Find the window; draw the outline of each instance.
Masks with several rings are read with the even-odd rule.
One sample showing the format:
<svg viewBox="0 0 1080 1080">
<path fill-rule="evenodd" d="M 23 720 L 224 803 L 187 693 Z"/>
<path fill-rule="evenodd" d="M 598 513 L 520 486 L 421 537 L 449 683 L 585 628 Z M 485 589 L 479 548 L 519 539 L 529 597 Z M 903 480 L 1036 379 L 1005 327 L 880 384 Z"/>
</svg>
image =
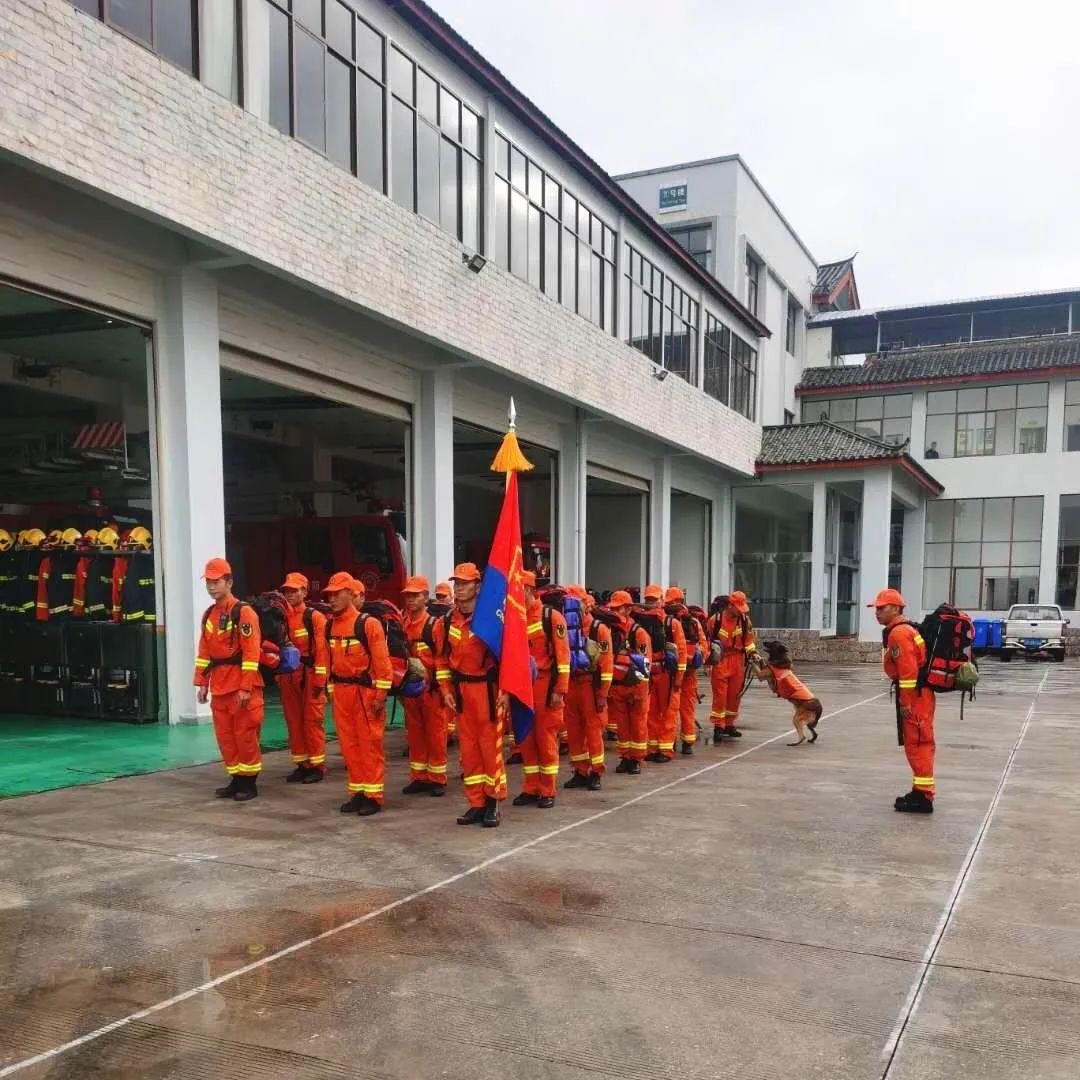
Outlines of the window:
<svg viewBox="0 0 1080 1080">
<path fill-rule="evenodd" d="M 1078 579 L 1080 575 L 1080 495 L 1061 495 L 1060 504 L 1056 593 L 1056 602 L 1063 608 L 1077 610 Z"/>
<path fill-rule="evenodd" d="M 746 306 L 754 315 L 758 315 L 760 280 L 762 265 L 761 261 L 747 248 L 746 257 Z"/>
<path fill-rule="evenodd" d="M 625 271 L 623 281 L 623 301 L 628 311 L 627 342 L 653 361 L 692 383 L 696 382 L 697 337 L 699 321 L 698 303 L 666 274 L 628 243 L 625 247 Z"/>
<path fill-rule="evenodd" d="M 706 312 L 704 347 L 704 373 L 703 387 L 706 393 L 723 403 L 728 404 L 730 400 L 731 350 L 731 330 Z"/>
<path fill-rule="evenodd" d="M 785 329 L 785 348 L 787 353 L 793 356 L 796 354 L 797 335 L 801 308 L 797 301 L 789 297 L 787 304 L 787 311 Z"/>
<path fill-rule="evenodd" d="M 1080 451 L 1080 380 L 1066 382 L 1065 393 L 1065 411 L 1063 445 L 1063 449 L 1068 452 Z"/>
<path fill-rule="evenodd" d="M 195 73 L 195 3 L 191 0 L 75 0 L 75 6 L 148 46 L 161 56 L 190 72 Z"/>
<path fill-rule="evenodd" d="M 1046 447 L 1048 383 L 977 387 L 929 392 L 927 396 L 926 457 L 955 457 L 1043 453 Z"/>
<path fill-rule="evenodd" d="M 669 234 L 702 268 L 711 273 L 713 272 L 713 230 L 711 225 L 674 226 L 667 229 Z"/>
<path fill-rule="evenodd" d="M 354 562 L 363 566 L 374 566 L 378 569 L 380 576 L 384 577 L 393 573 L 393 564 L 388 547 L 386 531 L 380 527 L 359 525 L 350 527 L 350 544 Z"/>
<path fill-rule="evenodd" d="M 732 338 L 732 384 L 731 407 L 753 421 L 756 415 L 757 366 L 757 350 L 733 333 Z"/>
<path fill-rule="evenodd" d="M 866 436 L 897 446 L 903 446 L 910 438 L 912 402 L 912 394 L 897 394 L 892 395 L 837 399 L 813 399 L 804 401 L 802 408 L 802 422 L 816 422 L 824 419 Z"/>
<path fill-rule="evenodd" d="M 233 3 L 222 3 L 211 0 L 200 0 L 199 15 L 199 75 L 205 85 L 234 102 L 239 102 L 239 66 L 237 25 L 237 6 Z"/>
<path fill-rule="evenodd" d="M 1034 603 L 1038 600 L 1043 498 L 1029 497 L 956 500 L 932 502 L 927 505 L 924 562 L 923 608 L 929 610 L 946 600 L 962 608 L 991 611 L 1006 610 L 1014 603 Z"/>
<path fill-rule="evenodd" d="M 334 562 L 329 525 L 307 525 L 299 527 L 296 535 L 297 559 L 301 566 L 324 568 L 329 571 Z"/>
<path fill-rule="evenodd" d="M 615 334 L 615 231 L 505 137 L 496 134 L 495 221 L 490 253 L 497 263 L 608 332 Z"/>
</svg>

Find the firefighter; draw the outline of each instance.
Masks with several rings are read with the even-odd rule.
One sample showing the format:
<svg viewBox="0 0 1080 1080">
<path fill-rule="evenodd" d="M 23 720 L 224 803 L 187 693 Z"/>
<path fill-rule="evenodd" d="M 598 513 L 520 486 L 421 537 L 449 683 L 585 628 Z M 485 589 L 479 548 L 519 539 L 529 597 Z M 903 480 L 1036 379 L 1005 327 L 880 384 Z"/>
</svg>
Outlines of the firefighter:
<svg viewBox="0 0 1080 1080">
<path fill-rule="evenodd" d="M 437 680 L 437 658 L 445 654 L 446 617 L 428 614 L 429 583 L 426 577 L 414 576 L 408 579 L 402 592 L 406 635 L 408 639 L 410 659 L 415 659 L 423 665 L 426 677 L 425 691 L 418 696 L 404 699 L 405 721 L 411 781 L 403 788 L 403 795 L 428 794 L 436 797 L 445 795 L 447 779 L 447 712 Z"/>
<path fill-rule="evenodd" d="M 681 736 L 681 753 L 688 756 L 693 754 L 693 747 L 697 740 L 696 712 L 699 699 L 698 670 L 708 648 L 705 632 L 700 622 L 686 606 L 684 590 L 676 586 L 672 586 L 664 592 L 665 609 L 682 627 L 686 642 L 687 666 L 684 676 L 678 705 L 679 721 L 679 732 Z M 693 660 L 696 653 L 699 663 L 695 666 Z"/>
<path fill-rule="evenodd" d="M 447 581 L 443 581 L 438 583 L 435 588 L 434 597 L 436 602 L 448 604 L 452 605 L 454 600 L 454 592 L 451 583 Z"/>
<path fill-rule="evenodd" d="M 327 615 L 307 605 L 309 580 L 300 572 L 289 572 L 279 589 L 288 604 L 287 627 L 289 639 L 300 653 L 301 665 L 296 671 L 276 677 L 288 733 L 290 755 L 295 769 L 284 778 L 291 783 L 313 784 L 322 781 L 325 775 L 325 720 L 326 688 L 329 670 L 329 650 L 327 638 Z"/>
<path fill-rule="evenodd" d="M 457 714 L 459 748 L 465 793 L 470 808 L 456 820 L 459 825 L 481 824 L 491 829 L 500 825 L 499 802 L 506 798 L 506 778 L 502 750 L 502 736 L 507 703 L 497 692 L 498 674 L 497 661 L 483 641 L 472 633 L 471 626 L 482 576 L 475 564 L 467 562 L 456 566 L 452 578 L 454 586 L 454 609 L 451 614 L 444 655 L 437 664 L 437 678 L 444 688 L 444 704 Z"/>
<path fill-rule="evenodd" d="M 713 740 L 717 744 L 726 738 L 740 738 L 742 733 L 737 726 L 740 699 L 746 675 L 746 658 L 756 652 L 755 638 L 749 616 L 749 605 L 744 592 L 736 591 L 713 606 L 718 608 L 710 618 L 707 632 L 709 640 L 719 646 L 721 656 L 711 668 Z"/>
<path fill-rule="evenodd" d="M 893 681 L 898 723 L 906 756 L 912 771 L 912 790 L 894 801 L 894 809 L 900 812 L 929 814 L 933 812 L 935 795 L 934 765 L 936 744 L 934 731 L 935 699 L 933 691 L 928 687 L 920 685 L 919 676 L 926 662 L 926 645 L 917 627 L 904 618 L 905 600 L 898 590 L 887 588 L 879 592 L 869 607 L 874 607 L 877 621 L 883 626 L 883 666 L 885 674 Z"/>
<path fill-rule="evenodd" d="M 328 676 L 334 723 L 340 748 L 346 764 L 349 799 L 340 806 L 340 811 L 364 817 L 376 814 L 382 810 L 385 785 L 385 751 L 386 697 L 392 686 L 392 669 L 384 630 L 379 620 L 360 611 L 366 590 L 364 584 L 341 571 L 332 575 L 323 591 L 332 610 L 327 633 L 329 648 Z"/>
<path fill-rule="evenodd" d="M 523 776 L 523 791 L 513 799 L 514 806 L 533 805 L 546 810 L 553 807 L 559 766 L 560 733 L 563 728 L 566 696 L 570 677 L 570 652 L 565 618 L 561 612 L 544 606 L 537 595 L 535 572 L 523 571 L 529 649 L 536 670 L 533 682 L 534 720 L 531 730 L 520 746 Z"/>
<path fill-rule="evenodd" d="M 620 758 L 615 772 L 636 775 L 640 773 L 640 762 L 644 760 L 647 747 L 647 725 L 649 702 L 649 674 L 645 668 L 638 669 L 631 658 L 631 653 L 636 653 L 647 662 L 651 656 L 651 641 L 648 633 L 631 619 L 633 602 L 629 592 L 617 589 L 610 597 L 608 608 L 617 618 L 619 624 L 612 629 L 613 680 L 609 700 L 609 711 L 617 726 L 618 735 L 616 745 Z"/>
<path fill-rule="evenodd" d="M 207 592 L 214 602 L 204 615 L 198 646 L 194 680 L 198 701 L 204 705 L 210 697 L 215 733 L 229 779 L 228 785 L 215 790 L 216 797 L 247 801 L 257 796 L 257 778 L 261 770 L 260 732 L 264 716 L 263 683 L 259 670 L 261 639 L 258 617 L 252 608 L 232 595 L 232 568 L 224 558 L 212 558 L 206 565 L 203 576 Z"/>
<path fill-rule="evenodd" d="M 655 763 L 666 763 L 673 759 L 676 733 L 678 725 L 682 685 L 687 665 L 687 644 L 681 624 L 662 609 L 664 592 L 659 585 L 647 585 L 643 594 L 643 609 L 659 614 L 663 628 L 663 644 L 652 652 L 652 668 L 647 729 L 648 733 L 648 753 L 645 760 Z M 674 670 L 669 670 L 668 646 L 674 646 Z"/>
<path fill-rule="evenodd" d="M 596 670 L 589 672 L 572 672 L 565 707 L 565 715 L 570 747 L 570 760 L 573 774 L 564 785 L 564 789 L 581 788 L 600 791 L 605 766 L 604 728 L 608 710 L 607 704 L 612 681 L 613 662 L 610 629 L 592 616 L 594 600 L 581 584 L 567 587 L 567 593 L 581 602 L 583 634 L 596 645 Z"/>
</svg>

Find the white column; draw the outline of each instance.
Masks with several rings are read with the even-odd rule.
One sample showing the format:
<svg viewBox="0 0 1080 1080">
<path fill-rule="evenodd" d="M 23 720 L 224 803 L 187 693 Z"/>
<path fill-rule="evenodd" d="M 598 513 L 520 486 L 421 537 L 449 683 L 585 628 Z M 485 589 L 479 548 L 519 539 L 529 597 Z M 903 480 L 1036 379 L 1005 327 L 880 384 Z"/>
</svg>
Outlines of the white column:
<svg viewBox="0 0 1080 1080">
<path fill-rule="evenodd" d="M 911 435 L 909 447 L 909 451 L 912 457 L 921 462 L 929 445 L 926 438 L 927 400 L 927 392 L 923 390 L 914 390 L 912 398 Z M 932 471 L 933 467 L 932 463 L 927 467 Z"/>
<path fill-rule="evenodd" d="M 328 449 L 321 446 L 316 442 L 312 449 L 312 467 L 313 479 L 316 483 L 332 481 L 333 453 Z M 333 516 L 333 494 L 329 492 L 321 492 L 315 494 L 313 498 L 313 504 L 316 517 L 328 517 Z"/>
<path fill-rule="evenodd" d="M 708 595 L 704 598 L 706 607 L 713 596 L 723 592 L 727 583 L 730 572 L 732 488 L 725 485 L 721 494 L 711 501 L 712 535 L 711 539 L 710 578 L 708 584 Z"/>
<path fill-rule="evenodd" d="M 824 617 L 824 597 L 825 558 L 827 523 L 827 486 L 825 480 L 815 480 L 813 484 L 813 509 L 812 516 L 810 601 L 809 629 L 819 633 L 823 627 Z"/>
<path fill-rule="evenodd" d="M 901 580 L 901 591 L 908 603 L 908 614 L 913 618 L 918 618 L 922 610 L 922 589 L 926 504 L 924 499 L 916 509 L 904 511 Z"/>
<path fill-rule="evenodd" d="M 878 591 L 888 586 L 890 527 L 892 499 L 892 478 L 890 468 L 881 468 L 866 473 L 863 480 L 863 495 L 861 511 L 861 540 L 859 586 L 858 593 L 860 640 L 880 640 L 880 628 L 876 621 L 873 609 L 866 606 L 875 596 Z"/>
<path fill-rule="evenodd" d="M 1040 604 L 1056 604 L 1057 564 L 1060 508 L 1060 495 L 1056 490 L 1043 495 L 1042 539 L 1041 546 L 1039 587 L 1038 595 Z M 1058 428 L 1059 434 L 1063 427 L 1063 416 Z"/>
<path fill-rule="evenodd" d="M 587 485 L 586 469 L 587 455 L 587 428 L 580 410 L 576 411 L 575 421 L 561 425 L 561 446 L 559 456 L 557 527 L 554 573 L 556 581 L 572 583 L 584 581 L 586 571 Z"/>
<path fill-rule="evenodd" d="M 225 554 L 225 544 L 217 286 L 213 278 L 201 270 L 186 269 L 165 279 L 162 288 L 162 317 L 155 328 L 154 351 L 157 415 L 157 479 L 160 513 L 155 532 L 162 581 L 167 648 L 168 721 L 174 723 L 209 720 L 209 706 L 198 706 L 192 684 L 198 619 L 210 602 L 200 577 L 207 559 Z"/>
<path fill-rule="evenodd" d="M 649 583 L 656 583 L 666 588 L 670 582 L 671 530 L 671 459 L 667 456 L 654 459 L 654 468 L 649 499 L 649 552 L 648 573 Z"/>
<path fill-rule="evenodd" d="M 418 377 L 417 407 L 414 416 L 413 523 L 413 562 L 417 572 L 428 576 L 433 584 L 452 571 L 454 563 L 453 379 L 450 371 L 423 371 Z"/>
</svg>

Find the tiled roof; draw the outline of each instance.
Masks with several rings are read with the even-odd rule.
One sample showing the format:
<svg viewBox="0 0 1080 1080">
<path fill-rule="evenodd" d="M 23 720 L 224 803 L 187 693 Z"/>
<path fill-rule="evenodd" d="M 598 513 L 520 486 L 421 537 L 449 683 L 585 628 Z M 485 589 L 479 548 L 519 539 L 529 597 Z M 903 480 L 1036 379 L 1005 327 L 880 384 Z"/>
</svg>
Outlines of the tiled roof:
<svg viewBox="0 0 1080 1080">
<path fill-rule="evenodd" d="M 929 382 L 1002 374 L 1034 372 L 1057 368 L 1080 367 L 1080 334 L 1071 334 L 907 349 L 870 359 L 862 364 L 805 369 L 797 390 L 801 392 L 868 385 Z"/>
<path fill-rule="evenodd" d="M 852 267 L 854 256 L 835 262 L 819 265 L 815 293 L 830 295 L 846 274 Z"/>
</svg>

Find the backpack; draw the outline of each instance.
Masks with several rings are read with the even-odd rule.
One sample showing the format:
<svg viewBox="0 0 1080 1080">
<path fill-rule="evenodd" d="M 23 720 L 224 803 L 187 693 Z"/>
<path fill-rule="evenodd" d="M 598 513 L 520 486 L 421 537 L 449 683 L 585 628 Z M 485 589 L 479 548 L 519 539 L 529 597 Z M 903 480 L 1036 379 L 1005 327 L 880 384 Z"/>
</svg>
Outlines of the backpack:
<svg viewBox="0 0 1080 1080">
<path fill-rule="evenodd" d="M 266 682 L 278 675 L 292 674 L 302 665 L 299 651 L 289 639 L 287 617 L 288 605 L 281 593 L 275 590 L 261 594 L 250 603 L 238 599 L 230 611 L 230 617 L 233 622 L 234 634 L 237 634 L 244 607 L 251 607 L 258 619 L 261 639 L 260 650 L 260 674 Z M 220 663 L 240 663 L 240 650 L 238 641 L 235 657 Z M 212 604 L 204 613 L 201 626 L 209 620 L 214 608 Z"/>
<path fill-rule="evenodd" d="M 609 627 L 612 636 L 613 682 L 625 686 L 635 686 L 649 680 L 651 669 L 651 658 L 630 648 L 629 644 L 641 625 L 632 620 L 629 629 L 624 634 L 619 618 L 612 612 L 604 608 L 598 608 L 593 612 L 594 620 Z"/>
<path fill-rule="evenodd" d="M 687 669 L 696 671 L 702 667 L 705 661 L 705 656 L 698 638 L 698 625 L 696 617 L 691 609 L 681 604 L 673 604 L 666 609 L 671 616 L 679 621 L 682 626 L 688 652 L 687 659 Z"/>
<path fill-rule="evenodd" d="M 308 638 L 309 642 L 313 641 L 314 631 L 314 622 L 313 615 L 316 611 L 323 615 L 327 620 L 333 619 L 333 614 L 328 604 L 324 601 L 307 598 L 303 617 L 304 626 L 308 633 Z"/>
<path fill-rule="evenodd" d="M 978 668 L 972 657 L 971 650 L 974 640 L 974 626 L 971 618 L 951 604 L 942 603 L 920 623 L 904 620 L 916 629 L 923 639 L 926 652 L 926 659 L 918 674 L 918 686 L 928 688 L 936 694 L 956 691 L 967 692 L 969 699 L 974 697 L 974 690 L 979 678 Z M 883 632 L 883 644 L 887 649 L 890 630 Z"/>
<path fill-rule="evenodd" d="M 392 670 L 392 683 L 390 692 L 405 698 L 419 697 L 427 687 L 426 670 L 418 671 L 410 659 L 410 647 L 401 611 L 393 603 L 383 600 L 366 601 L 361 609 L 362 614 L 379 622 L 384 631 Z M 365 647 L 367 647 L 366 622 L 363 630 Z"/>
<path fill-rule="evenodd" d="M 638 623 L 649 634 L 653 656 L 661 655 L 662 659 L 655 662 L 657 671 L 662 670 L 672 675 L 677 669 L 678 661 L 673 629 L 674 618 L 662 609 L 649 609 L 641 608 L 635 610 L 634 615 Z"/>
<path fill-rule="evenodd" d="M 595 671 L 599 654 L 598 650 L 592 651 L 588 648 L 588 639 L 584 631 L 581 601 L 560 589 L 553 589 L 545 592 L 541 598 L 544 605 L 543 620 L 545 632 L 550 642 L 552 636 L 550 612 L 557 609 L 563 615 L 567 626 L 567 641 L 569 646 L 571 674 L 581 674 Z"/>
</svg>

